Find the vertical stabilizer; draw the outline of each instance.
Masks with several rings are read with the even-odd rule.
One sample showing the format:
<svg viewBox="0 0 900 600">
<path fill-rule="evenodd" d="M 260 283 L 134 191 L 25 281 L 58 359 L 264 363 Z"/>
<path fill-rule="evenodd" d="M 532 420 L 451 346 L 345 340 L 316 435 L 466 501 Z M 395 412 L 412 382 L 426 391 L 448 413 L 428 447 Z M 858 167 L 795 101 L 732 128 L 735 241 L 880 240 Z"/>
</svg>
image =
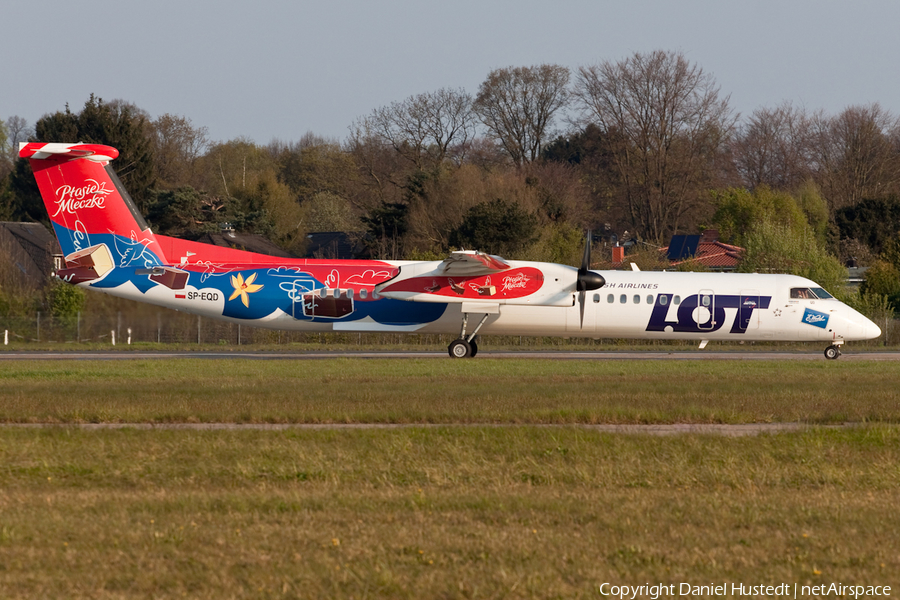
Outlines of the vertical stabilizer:
<svg viewBox="0 0 900 600">
<path fill-rule="evenodd" d="M 66 261 L 65 271 L 77 269 L 77 281 L 86 281 L 102 277 L 112 269 L 124 267 L 148 267 L 164 265 L 166 261 L 158 242 L 111 167 L 110 162 L 118 156 L 118 151 L 112 147 L 92 144 L 26 143 L 20 145 L 19 157 L 28 158 Z"/>
</svg>

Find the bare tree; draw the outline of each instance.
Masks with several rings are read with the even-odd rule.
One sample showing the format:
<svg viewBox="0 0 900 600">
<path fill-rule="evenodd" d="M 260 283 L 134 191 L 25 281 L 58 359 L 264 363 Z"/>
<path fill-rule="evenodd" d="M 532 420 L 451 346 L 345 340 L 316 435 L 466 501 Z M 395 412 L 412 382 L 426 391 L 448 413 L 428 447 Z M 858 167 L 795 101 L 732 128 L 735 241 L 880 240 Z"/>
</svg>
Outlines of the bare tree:
<svg viewBox="0 0 900 600">
<path fill-rule="evenodd" d="M 34 127 L 28 125 L 26 120 L 18 116 L 11 116 L 6 122 L 0 121 L 0 187 L 2 187 L 2 180 L 16 169 L 16 162 L 18 158 L 19 143 L 28 141 L 35 136 Z M 12 214 L 8 213 L 5 218 L 11 220 Z"/>
<path fill-rule="evenodd" d="M 568 87 L 570 71 L 564 66 L 545 64 L 531 67 L 512 67 L 493 70 L 479 88 L 474 107 L 484 125 L 500 144 L 516 165 L 534 161 L 539 157 L 544 143 L 554 135 L 551 129 L 554 117 L 558 111 L 566 105 L 569 97 Z"/>
<path fill-rule="evenodd" d="M 358 177 L 354 178 L 360 189 L 354 196 L 355 205 L 367 212 L 380 203 L 398 203 L 410 166 L 409 162 L 401 158 L 383 138 L 374 131 L 374 125 L 367 116 L 356 120 L 350 129 L 350 135 L 346 143 L 346 149 L 356 165 Z"/>
<path fill-rule="evenodd" d="M 8 142 L 7 128 L 1 119 L 0 122 L 0 182 L 2 182 L 12 169 L 12 156 L 11 145 Z M 0 212 L 6 212 L 1 209 Z"/>
<path fill-rule="evenodd" d="M 443 88 L 434 92 L 411 96 L 405 100 L 376 109 L 366 119 L 369 131 L 392 147 L 402 156 L 410 161 L 419 169 L 433 168 L 439 166 L 457 150 L 465 148 L 475 129 L 475 116 L 472 110 L 472 97 L 463 90 Z M 454 156 L 458 161 L 462 156 Z"/>
<path fill-rule="evenodd" d="M 689 62 L 681 53 L 655 51 L 648 54 L 639 53 L 618 62 L 605 61 L 579 70 L 574 93 L 586 123 L 594 122 L 620 142 L 613 154 L 613 160 L 621 176 L 624 204 L 633 226 L 645 237 L 660 241 L 668 234 L 676 231 L 687 215 L 705 200 L 705 191 L 717 172 L 719 155 L 734 123 L 727 97 L 721 98 L 713 77 Z"/>
<path fill-rule="evenodd" d="M 159 179 L 166 185 L 171 187 L 187 185 L 195 185 L 194 178 L 196 162 L 203 155 L 209 144 L 207 127 L 194 127 L 190 119 L 170 114 L 165 114 L 150 123 Z"/>
<path fill-rule="evenodd" d="M 896 143 L 900 136 L 900 120 L 876 103 L 871 105 L 849 107 L 837 116 L 829 118 L 820 113 L 813 118 L 816 178 L 832 210 L 857 204 L 861 199 L 882 197 L 900 191 L 900 154 Z"/>
<path fill-rule="evenodd" d="M 28 125 L 27 121 L 23 118 L 18 116 L 11 116 L 6 122 L 9 143 L 17 157 L 19 143 L 27 141 L 34 136 L 34 128 Z"/>
<path fill-rule="evenodd" d="M 811 149 L 811 119 L 803 109 L 799 109 L 786 102 L 774 108 L 759 108 L 740 126 L 731 146 L 734 162 L 744 185 L 752 189 L 764 184 L 771 188 L 790 191 L 795 189 L 811 176 L 812 166 L 810 157 Z"/>
</svg>

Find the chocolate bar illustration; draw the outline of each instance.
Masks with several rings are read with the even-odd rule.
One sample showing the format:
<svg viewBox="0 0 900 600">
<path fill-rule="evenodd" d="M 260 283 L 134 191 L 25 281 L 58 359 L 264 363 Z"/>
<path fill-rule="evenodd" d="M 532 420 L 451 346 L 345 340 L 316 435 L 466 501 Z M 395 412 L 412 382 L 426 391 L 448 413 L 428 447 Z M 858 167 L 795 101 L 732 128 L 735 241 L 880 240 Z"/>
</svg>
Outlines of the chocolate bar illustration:
<svg viewBox="0 0 900 600">
<path fill-rule="evenodd" d="M 180 290 L 185 288 L 189 276 L 188 272 L 176 269 L 166 267 L 161 269 L 155 268 L 150 276 L 150 280 L 174 290 Z"/>
<path fill-rule="evenodd" d="M 344 296 L 337 298 L 330 295 L 324 298 L 317 294 L 303 294 L 303 314 L 308 317 L 341 318 L 350 314 L 354 311 L 353 303 L 352 299 Z"/>
<path fill-rule="evenodd" d="M 65 268 L 58 270 L 55 276 L 70 283 L 79 283 L 91 281 L 101 278 L 114 268 L 112 257 L 108 248 L 105 244 L 99 244 L 70 254 L 64 258 Z"/>
<path fill-rule="evenodd" d="M 486 285 L 478 288 L 477 289 L 478 294 L 482 296 L 492 296 L 496 294 L 496 286 L 490 285 Z"/>
<path fill-rule="evenodd" d="M 459 295 L 463 295 L 465 292 L 465 288 L 455 283 L 453 279 L 448 279 L 449 285 L 452 291 Z"/>
</svg>

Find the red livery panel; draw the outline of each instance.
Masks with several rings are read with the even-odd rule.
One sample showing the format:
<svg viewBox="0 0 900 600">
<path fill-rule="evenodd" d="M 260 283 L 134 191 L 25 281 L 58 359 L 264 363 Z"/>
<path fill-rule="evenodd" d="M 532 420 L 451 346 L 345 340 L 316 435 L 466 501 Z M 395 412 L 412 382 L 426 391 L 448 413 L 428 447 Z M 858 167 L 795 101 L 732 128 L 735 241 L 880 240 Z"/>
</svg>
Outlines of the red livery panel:
<svg viewBox="0 0 900 600">
<path fill-rule="evenodd" d="M 535 293 L 540 290 L 544 282 L 544 274 L 534 267 L 523 267 L 499 273 L 474 277 L 416 277 L 400 281 L 385 287 L 381 292 L 409 292 L 470 299 L 482 299 L 490 298 L 495 300 L 521 298 Z"/>
</svg>

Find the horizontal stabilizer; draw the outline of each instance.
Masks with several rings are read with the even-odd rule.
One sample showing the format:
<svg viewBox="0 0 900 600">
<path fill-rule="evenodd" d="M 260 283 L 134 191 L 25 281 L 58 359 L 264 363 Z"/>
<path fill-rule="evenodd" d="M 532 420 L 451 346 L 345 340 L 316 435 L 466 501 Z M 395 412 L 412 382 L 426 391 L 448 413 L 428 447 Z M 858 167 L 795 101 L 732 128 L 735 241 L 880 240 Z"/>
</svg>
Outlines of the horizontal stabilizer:
<svg viewBox="0 0 900 600">
<path fill-rule="evenodd" d="M 97 162 L 108 162 L 115 159 L 119 154 L 117 150 L 109 146 L 94 144 L 48 143 L 34 142 L 30 143 L 22 142 L 19 148 L 19 157 L 41 160 L 56 157 L 67 159 L 83 158 Z"/>
</svg>

